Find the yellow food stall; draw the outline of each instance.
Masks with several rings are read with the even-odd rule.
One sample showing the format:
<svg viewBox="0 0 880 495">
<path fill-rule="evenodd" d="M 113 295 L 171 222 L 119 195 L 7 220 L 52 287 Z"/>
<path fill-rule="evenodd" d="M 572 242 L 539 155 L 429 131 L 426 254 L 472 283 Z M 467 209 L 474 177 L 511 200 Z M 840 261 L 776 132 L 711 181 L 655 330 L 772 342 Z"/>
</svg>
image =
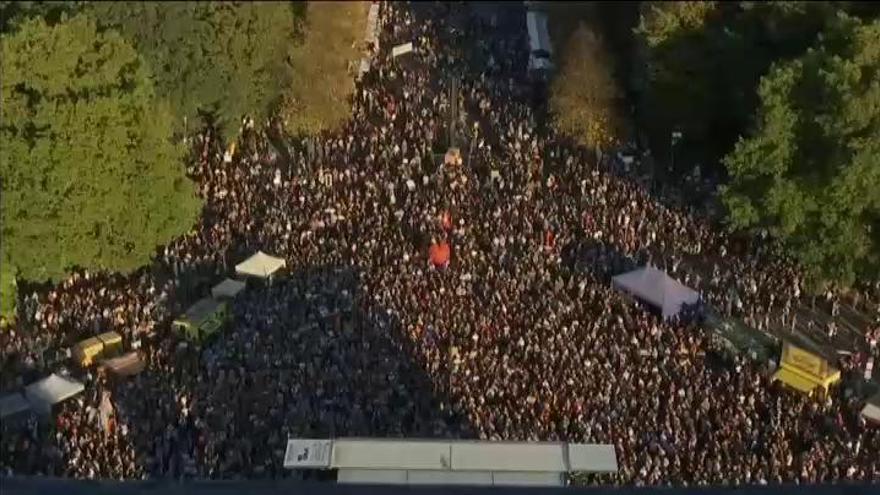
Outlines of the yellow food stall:
<svg viewBox="0 0 880 495">
<path fill-rule="evenodd" d="M 102 357 L 107 358 L 115 357 L 121 354 L 123 349 L 123 344 L 122 337 L 116 332 L 104 332 L 96 337 L 103 343 L 103 350 Z"/>
<path fill-rule="evenodd" d="M 97 337 L 91 337 L 75 344 L 72 349 L 72 356 L 80 366 L 85 367 L 91 366 L 103 350 L 104 344 Z"/>
<path fill-rule="evenodd" d="M 221 301 L 211 298 L 203 298 L 192 306 L 185 314 L 174 320 L 173 327 L 183 335 L 190 341 L 200 342 L 219 331 L 227 320 L 229 315 L 228 310 L 228 305 L 225 301 Z"/>
<path fill-rule="evenodd" d="M 773 379 L 781 381 L 788 386 L 811 396 L 817 390 L 827 393 L 829 388 L 840 380 L 840 371 L 834 368 L 829 361 L 818 353 L 807 349 L 807 346 L 791 341 L 785 341 L 783 346 L 779 369 L 775 373 Z"/>
</svg>

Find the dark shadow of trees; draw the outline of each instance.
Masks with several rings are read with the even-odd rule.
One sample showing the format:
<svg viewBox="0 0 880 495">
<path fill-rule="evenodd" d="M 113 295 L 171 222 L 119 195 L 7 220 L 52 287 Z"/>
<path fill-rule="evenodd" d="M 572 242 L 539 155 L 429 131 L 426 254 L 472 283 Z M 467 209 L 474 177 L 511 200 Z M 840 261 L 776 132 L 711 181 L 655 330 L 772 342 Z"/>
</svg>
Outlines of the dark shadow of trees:
<svg viewBox="0 0 880 495">
<path fill-rule="evenodd" d="M 450 401 L 438 395 L 437 386 L 413 357 L 414 343 L 404 334 L 398 319 L 361 290 L 361 274 L 353 267 L 321 266 L 300 269 L 271 283 L 252 283 L 233 303 L 233 319 L 222 334 L 201 348 L 166 339 L 160 348 L 146 350 L 151 364 L 141 375 L 114 387 L 114 396 L 121 424 L 126 424 L 140 465 L 152 477 L 197 477 L 220 478 L 277 478 L 303 474 L 283 470 L 282 461 L 288 436 L 313 438 L 353 436 L 434 438 L 457 437 L 469 430 L 460 418 L 442 412 L 439 405 Z"/>
</svg>

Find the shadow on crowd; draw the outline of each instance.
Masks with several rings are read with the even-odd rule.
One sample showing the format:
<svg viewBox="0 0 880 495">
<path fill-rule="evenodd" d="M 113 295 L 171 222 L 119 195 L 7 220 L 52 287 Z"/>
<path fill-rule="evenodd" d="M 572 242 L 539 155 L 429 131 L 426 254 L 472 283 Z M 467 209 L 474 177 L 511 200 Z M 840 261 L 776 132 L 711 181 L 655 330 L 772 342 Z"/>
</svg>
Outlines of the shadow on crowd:
<svg viewBox="0 0 880 495">
<path fill-rule="evenodd" d="M 451 411 L 435 385 L 413 358 L 412 342 L 403 334 L 398 317 L 372 303 L 372 297 L 360 288 L 360 273 L 351 267 L 321 266 L 304 268 L 273 282 L 251 284 L 233 303 L 231 320 L 224 332 L 200 348 L 181 341 L 166 340 L 167 344 L 148 351 L 149 367 L 143 374 L 116 387 L 114 398 L 120 424 L 128 432 L 141 471 L 151 477 L 204 477 L 215 478 L 286 477 L 282 464 L 287 437 L 317 438 L 351 436 L 440 438 L 470 436 L 462 418 Z"/>
</svg>

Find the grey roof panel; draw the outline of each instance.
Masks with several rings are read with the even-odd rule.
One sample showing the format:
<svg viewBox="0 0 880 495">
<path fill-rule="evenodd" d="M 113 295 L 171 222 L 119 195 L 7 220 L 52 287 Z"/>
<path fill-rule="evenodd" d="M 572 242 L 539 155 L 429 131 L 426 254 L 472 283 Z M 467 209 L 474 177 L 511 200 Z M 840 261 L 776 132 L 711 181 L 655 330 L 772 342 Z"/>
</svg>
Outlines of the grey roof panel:
<svg viewBox="0 0 880 495">
<path fill-rule="evenodd" d="M 508 471 L 541 472 L 563 472 L 567 471 L 564 452 L 564 444 L 560 443 L 495 442 L 454 442 L 452 446 L 452 469 L 461 470 Z"/>
<path fill-rule="evenodd" d="M 493 472 L 493 485 L 502 486 L 564 486 L 564 481 L 563 474 L 558 472 Z"/>
<path fill-rule="evenodd" d="M 457 485 L 488 486 L 493 484 L 493 477 L 491 472 L 481 471 L 408 471 L 408 484 L 419 485 Z"/>
<path fill-rule="evenodd" d="M 436 470 L 450 469 L 450 448 L 448 442 L 436 441 L 420 441 L 353 439 L 338 439 L 334 441 L 332 466 L 336 468 L 369 469 L 413 469 Z"/>
<path fill-rule="evenodd" d="M 404 470 L 388 470 L 366 469 L 339 469 L 337 476 L 337 482 L 344 484 L 393 484 L 398 485 L 407 483 L 407 472 Z"/>
<path fill-rule="evenodd" d="M 568 444 L 569 471 L 589 472 L 594 473 L 618 472 L 618 467 L 615 449 L 613 445 L 605 444 Z"/>
</svg>

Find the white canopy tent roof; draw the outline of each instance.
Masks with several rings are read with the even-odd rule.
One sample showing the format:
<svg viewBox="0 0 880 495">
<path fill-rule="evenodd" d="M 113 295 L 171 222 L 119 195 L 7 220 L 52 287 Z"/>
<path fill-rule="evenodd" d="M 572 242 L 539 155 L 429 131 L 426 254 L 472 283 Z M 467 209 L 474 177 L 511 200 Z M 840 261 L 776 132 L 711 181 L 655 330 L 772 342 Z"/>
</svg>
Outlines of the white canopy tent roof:
<svg viewBox="0 0 880 495">
<path fill-rule="evenodd" d="M 75 380 L 53 374 L 45 378 L 27 386 L 25 390 L 25 395 L 35 411 L 45 414 L 50 414 L 52 406 L 75 396 L 83 392 L 84 388 L 83 384 Z"/>
<path fill-rule="evenodd" d="M 233 298 L 246 287 L 246 283 L 236 280 L 227 278 L 222 282 L 213 287 L 211 292 L 213 298 L 218 299 L 224 297 Z"/>
<path fill-rule="evenodd" d="M 240 275 L 250 276 L 264 278 L 268 278 L 287 265 L 284 259 L 271 256 L 266 254 L 260 250 L 249 258 L 236 266 L 236 273 Z"/>
<path fill-rule="evenodd" d="M 678 314 L 684 304 L 695 304 L 699 299 L 699 293 L 670 277 L 664 272 L 652 266 L 647 266 L 616 276 L 612 278 L 612 286 L 629 293 L 642 300 L 660 309 L 664 319 L 670 318 Z"/>
<path fill-rule="evenodd" d="M 20 393 L 13 393 L 0 397 L 0 419 L 4 419 L 8 417 L 30 409 L 30 405 L 23 395 Z"/>
<path fill-rule="evenodd" d="M 869 399 L 860 413 L 865 419 L 874 423 L 880 425 L 880 392 Z"/>
</svg>

